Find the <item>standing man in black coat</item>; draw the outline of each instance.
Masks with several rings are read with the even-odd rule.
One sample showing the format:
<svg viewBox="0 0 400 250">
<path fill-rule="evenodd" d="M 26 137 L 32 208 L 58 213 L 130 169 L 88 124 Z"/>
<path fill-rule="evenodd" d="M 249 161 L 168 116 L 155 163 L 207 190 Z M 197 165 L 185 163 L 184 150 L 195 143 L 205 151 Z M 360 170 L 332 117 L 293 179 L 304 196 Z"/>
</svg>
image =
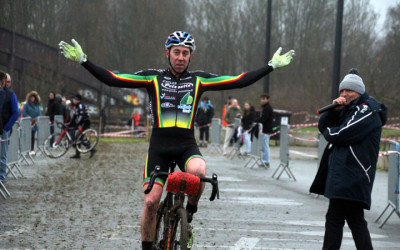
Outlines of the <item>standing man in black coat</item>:
<svg viewBox="0 0 400 250">
<path fill-rule="evenodd" d="M 256 119 L 256 122 L 261 123 L 263 127 L 262 132 L 262 161 L 264 165 L 267 169 L 270 165 L 270 147 L 269 149 L 270 134 L 272 133 L 273 123 L 273 109 L 270 104 L 269 102 L 270 98 L 269 94 L 263 93 L 265 94 L 260 95 L 260 100 L 263 110 L 262 108 L 262 113 L 260 118 Z"/>
<path fill-rule="evenodd" d="M 47 106 L 46 116 L 49 116 L 50 122 L 50 134 L 53 134 L 54 132 L 54 128 L 55 124 L 54 123 L 55 115 L 59 115 L 60 113 L 60 103 L 57 101 L 55 92 L 51 91 L 49 94 L 49 98 Z M 51 145 L 52 145 L 54 140 L 52 138 L 51 141 Z"/>
<path fill-rule="evenodd" d="M 310 189 L 311 192 L 323 195 L 329 199 L 329 206 L 326 216 L 325 232 L 323 249 L 340 249 L 343 233 L 343 226 L 346 221 L 352 233 L 357 249 L 369 250 L 373 248 L 366 220 L 364 218 L 364 209 L 370 209 L 371 203 L 371 195 L 376 169 L 382 127 L 387 119 L 387 108 L 365 92 L 365 87 L 361 78 L 357 75 L 358 71 L 350 71 L 339 85 L 340 96 L 332 101 L 340 106 L 321 115 L 318 126 L 320 131 L 328 143 L 323 155 L 317 175 Z"/>
<path fill-rule="evenodd" d="M 209 127 L 211 126 L 211 122 L 214 115 L 214 109 L 210 102 L 208 97 L 203 97 L 197 112 L 196 121 L 196 122 L 199 127 L 200 136 L 200 140 L 199 147 L 207 147 L 208 142 L 209 138 Z"/>
</svg>

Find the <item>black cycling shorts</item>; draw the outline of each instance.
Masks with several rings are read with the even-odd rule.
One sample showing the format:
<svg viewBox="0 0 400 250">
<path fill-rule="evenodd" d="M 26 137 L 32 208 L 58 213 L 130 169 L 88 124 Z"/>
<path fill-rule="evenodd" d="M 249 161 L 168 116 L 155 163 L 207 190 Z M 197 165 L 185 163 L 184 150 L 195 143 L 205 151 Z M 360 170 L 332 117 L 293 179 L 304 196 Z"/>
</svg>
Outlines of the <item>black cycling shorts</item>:
<svg viewBox="0 0 400 250">
<path fill-rule="evenodd" d="M 163 135 L 163 133 L 155 133 L 153 129 L 148 152 L 144 169 L 143 185 L 148 184 L 150 179 L 150 175 L 157 165 L 159 165 L 161 169 L 161 172 L 168 172 L 170 164 L 173 160 L 177 164 L 179 168 L 182 172 L 186 172 L 187 163 L 194 158 L 203 158 L 197 145 L 194 137 L 187 137 L 181 133 L 180 136 L 174 133 L 170 133 L 166 136 Z M 162 186 L 164 185 L 166 178 L 160 178 L 162 177 L 156 179 L 155 183 Z M 168 129 L 169 131 L 172 129 Z"/>
</svg>

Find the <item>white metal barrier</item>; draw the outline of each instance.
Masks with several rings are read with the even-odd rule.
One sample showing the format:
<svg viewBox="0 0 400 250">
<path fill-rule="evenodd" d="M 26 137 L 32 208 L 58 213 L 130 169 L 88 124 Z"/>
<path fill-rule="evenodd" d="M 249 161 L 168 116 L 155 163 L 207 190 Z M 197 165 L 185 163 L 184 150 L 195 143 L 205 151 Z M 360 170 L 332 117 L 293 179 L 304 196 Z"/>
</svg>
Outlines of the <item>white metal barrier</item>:
<svg viewBox="0 0 400 250">
<path fill-rule="evenodd" d="M 37 135 L 38 147 L 38 151 L 39 151 L 43 154 L 41 155 L 45 155 L 43 150 L 44 141 L 49 137 L 50 133 L 50 118 L 47 116 L 41 116 L 38 123 L 39 129 Z"/>
<path fill-rule="evenodd" d="M 32 131 L 31 118 L 27 117 L 28 118 L 21 118 L 20 121 L 20 151 L 20 155 L 21 159 L 27 163 L 29 165 L 34 164 L 34 161 L 32 157 L 29 153 L 31 149 L 31 141 Z"/>
<path fill-rule="evenodd" d="M 240 150 L 241 142 L 241 138 L 239 137 L 233 144 L 232 150 L 231 150 L 227 156 L 227 157 L 232 160 L 236 157 L 235 156 L 239 158 L 240 159 L 244 159 L 244 156 L 241 155 Z M 238 133 L 237 129 L 240 127 L 241 123 L 241 119 L 237 118 L 235 118 L 234 121 L 234 133 Z M 234 134 L 233 136 L 235 136 Z"/>
<path fill-rule="evenodd" d="M 285 172 L 286 172 L 289 178 L 293 178 L 294 182 L 296 179 L 294 175 L 289 166 L 289 135 L 290 127 L 288 123 L 288 117 L 282 117 L 281 119 L 280 132 L 280 164 L 273 174 L 272 177 L 273 179 L 277 173 L 278 175 L 277 175 L 276 179 L 279 180 L 280 176 Z M 278 174 L 278 172 L 281 168 L 281 170 Z"/>
<path fill-rule="evenodd" d="M 386 212 L 389 208 L 389 213 L 382 222 L 379 227 L 382 228 L 394 212 L 400 217 L 400 206 L 399 202 L 400 198 L 399 186 L 400 186 L 399 151 L 400 153 L 399 143 L 395 142 L 396 141 L 391 141 L 389 145 L 389 151 L 393 151 L 398 153 L 388 155 L 388 160 L 389 164 L 388 171 L 388 203 L 386 207 L 376 219 L 375 222 L 378 222 L 379 220 Z"/>
<path fill-rule="evenodd" d="M 22 177 L 25 177 L 22 172 L 20 168 L 19 161 L 20 152 L 19 151 L 19 133 L 20 135 L 19 127 L 17 123 L 15 123 L 12 128 L 12 132 L 9 138 L 8 153 L 7 166 L 9 171 L 8 171 L 7 175 L 10 174 L 15 178 L 19 178 L 14 170 L 16 170 L 18 174 Z"/>
<path fill-rule="evenodd" d="M 207 152 L 217 152 L 222 153 L 223 151 L 221 145 L 221 119 L 217 118 L 213 118 L 211 124 L 211 131 L 210 142 L 211 142 L 208 148 Z"/>
<path fill-rule="evenodd" d="M 261 158 L 262 154 L 262 124 L 260 123 L 254 125 L 257 130 L 252 136 L 251 150 L 248 159 L 243 167 L 247 167 L 251 162 L 250 168 L 253 168 L 257 163 L 259 166 L 268 167 L 262 162 Z M 256 134 L 258 135 L 256 137 L 255 133 Z"/>
</svg>

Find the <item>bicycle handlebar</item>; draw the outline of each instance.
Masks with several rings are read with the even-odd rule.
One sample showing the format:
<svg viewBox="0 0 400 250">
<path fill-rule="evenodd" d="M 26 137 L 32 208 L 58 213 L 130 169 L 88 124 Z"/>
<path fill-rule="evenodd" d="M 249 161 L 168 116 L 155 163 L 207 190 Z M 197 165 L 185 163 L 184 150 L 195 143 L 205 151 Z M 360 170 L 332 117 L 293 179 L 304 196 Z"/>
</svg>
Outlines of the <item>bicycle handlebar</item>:
<svg viewBox="0 0 400 250">
<path fill-rule="evenodd" d="M 57 123 L 57 127 L 61 128 L 62 129 L 68 128 L 67 127 L 63 122 L 55 121 Z"/>
<path fill-rule="evenodd" d="M 219 192 L 217 175 L 214 173 L 213 173 L 211 178 L 203 177 L 199 177 L 201 182 L 207 182 L 211 184 L 212 186 L 212 193 L 210 199 L 210 201 L 213 201 L 216 196 L 218 200 L 219 198 Z M 159 177 L 163 177 L 166 176 L 167 178 L 170 173 L 166 172 L 160 172 L 160 166 L 156 166 L 155 169 L 150 175 L 151 176 L 148 187 L 147 188 L 144 192 L 146 194 L 150 193 L 150 192 L 152 189 L 156 178 Z"/>
</svg>

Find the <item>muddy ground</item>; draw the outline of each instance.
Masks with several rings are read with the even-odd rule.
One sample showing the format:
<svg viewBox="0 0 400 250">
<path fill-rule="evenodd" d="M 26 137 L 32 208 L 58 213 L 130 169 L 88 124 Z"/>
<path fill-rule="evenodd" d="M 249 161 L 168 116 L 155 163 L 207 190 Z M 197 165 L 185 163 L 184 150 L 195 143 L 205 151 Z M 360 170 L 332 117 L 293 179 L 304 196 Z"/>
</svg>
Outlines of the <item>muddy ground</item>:
<svg viewBox="0 0 400 250">
<path fill-rule="evenodd" d="M 99 143 L 97 154 L 90 160 L 86 154 L 79 160 L 69 159 L 74 150 L 70 150 L 66 156 L 56 160 L 50 160 L 38 155 L 34 158 L 38 163 L 29 167 L 25 166 L 21 167 L 29 177 L 24 179 L 20 178 L 16 180 L 9 178 L 6 186 L 11 193 L 11 198 L 4 200 L 0 198 L 0 249 L 20 248 L 43 249 L 79 249 L 83 248 L 96 249 L 116 249 L 120 248 L 135 249 L 139 242 L 140 236 L 139 224 L 143 198 L 141 190 L 142 171 L 147 150 L 147 143 Z M 126 228 L 131 236 L 132 241 L 113 241 L 113 246 L 106 246 L 111 243 L 107 238 L 113 237 L 113 230 L 124 228 L 125 225 L 132 225 Z"/>
</svg>

